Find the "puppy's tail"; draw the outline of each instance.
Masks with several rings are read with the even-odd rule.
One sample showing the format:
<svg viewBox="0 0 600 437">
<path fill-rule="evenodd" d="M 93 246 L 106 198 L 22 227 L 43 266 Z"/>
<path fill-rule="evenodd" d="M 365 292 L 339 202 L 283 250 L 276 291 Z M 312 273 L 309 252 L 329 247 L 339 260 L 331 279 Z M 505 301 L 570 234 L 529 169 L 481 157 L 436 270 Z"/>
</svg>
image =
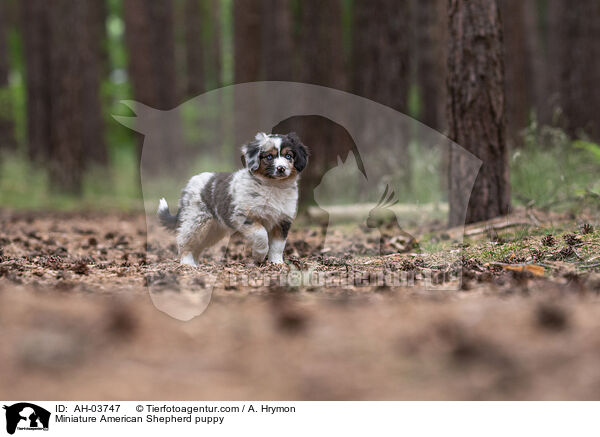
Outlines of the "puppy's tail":
<svg viewBox="0 0 600 437">
<path fill-rule="evenodd" d="M 173 230 L 177 227 L 178 217 L 177 215 L 174 216 L 170 214 L 168 204 L 165 198 L 160 198 L 157 214 L 160 222 L 165 228 Z"/>
</svg>

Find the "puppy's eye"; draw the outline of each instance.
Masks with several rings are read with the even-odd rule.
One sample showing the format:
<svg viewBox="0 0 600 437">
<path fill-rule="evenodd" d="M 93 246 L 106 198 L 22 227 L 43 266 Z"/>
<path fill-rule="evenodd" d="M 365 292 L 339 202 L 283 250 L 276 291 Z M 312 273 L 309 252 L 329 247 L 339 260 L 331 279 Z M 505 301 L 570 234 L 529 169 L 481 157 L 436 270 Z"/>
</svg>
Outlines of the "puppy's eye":
<svg viewBox="0 0 600 437">
<path fill-rule="evenodd" d="M 270 161 L 271 160 L 273 159 L 273 156 L 271 155 L 267 155 L 265 158 Z"/>
<path fill-rule="evenodd" d="M 288 154 L 285 155 L 285 158 L 289 160 L 293 159 L 292 158 L 292 155 L 288 153 Z"/>
</svg>

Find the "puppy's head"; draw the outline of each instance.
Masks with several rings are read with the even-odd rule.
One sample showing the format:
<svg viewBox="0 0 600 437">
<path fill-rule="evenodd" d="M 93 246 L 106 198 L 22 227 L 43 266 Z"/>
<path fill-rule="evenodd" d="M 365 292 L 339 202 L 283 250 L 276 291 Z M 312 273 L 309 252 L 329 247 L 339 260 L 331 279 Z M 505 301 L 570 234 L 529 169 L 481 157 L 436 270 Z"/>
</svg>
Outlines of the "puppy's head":
<svg viewBox="0 0 600 437">
<path fill-rule="evenodd" d="M 253 141 L 247 144 L 242 147 L 242 164 L 252 173 L 259 176 L 270 179 L 285 179 L 296 176 L 306 167 L 308 159 L 308 150 L 294 132 L 286 135 L 268 135 L 264 133 L 258 133 Z"/>
</svg>

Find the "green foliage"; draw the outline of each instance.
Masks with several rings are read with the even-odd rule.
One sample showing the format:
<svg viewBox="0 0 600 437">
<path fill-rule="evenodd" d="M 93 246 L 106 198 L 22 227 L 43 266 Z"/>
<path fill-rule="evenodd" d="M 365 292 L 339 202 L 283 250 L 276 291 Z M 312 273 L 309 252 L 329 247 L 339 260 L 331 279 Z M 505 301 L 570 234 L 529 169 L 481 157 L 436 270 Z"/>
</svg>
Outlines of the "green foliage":
<svg viewBox="0 0 600 437">
<path fill-rule="evenodd" d="M 575 147 L 586 151 L 590 154 L 590 157 L 594 159 L 596 163 L 600 164 L 600 145 L 591 142 L 580 140 L 576 140 L 572 143 Z"/>
<path fill-rule="evenodd" d="M 23 41 L 20 33 L 15 27 L 10 27 L 7 33 L 9 57 L 9 62 L 11 66 L 11 71 L 9 79 L 9 87 L 7 91 L 9 101 L 8 106 L 11 110 L 15 137 L 18 145 L 22 148 L 25 143 L 27 126 L 26 115 L 26 103 L 25 72 L 23 54 Z"/>
<path fill-rule="evenodd" d="M 105 126 L 105 140 L 110 155 L 114 157 L 121 153 L 133 153 L 138 144 L 133 132 L 113 120 L 112 115 L 132 115 L 131 111 L 120 104 L 120 101 L 133 98 L 133 94 L 127 74 L 127 54 L 124 41 L 124 23 L 122 17 L 122 0 L 108 0 L 106 32 L 107 36 L 107 49 L 110 74 L 101 82 L 101 96 Z M 125 151 L 119 151 L 122 147 Z"/>
<path fill-rule="evenodd" d="M 416 85 L 412 85 L 409 89 L 408 98 L 408 114 L 412 117 L 417 119 L 421 116 L 422 110 L 422 103 L 423 105 L 420 87 Z"/>
<path fill-rule="evenodd" d="M 579 141 L 572 142 L 562 130 L 545 126 L 539 128 L 535 122 L 524 132 L 524 147 L 513 151 L 510 158 L 511 174 L 511 185 L 514 202 L 518 204 L 528 204 L 532 202 L 537 207 L 548 207 L 579 198 L 588 191 L 597 192 L 600 188 L 597 175 L 600 171 L 600 161 L 594 153 L 595 144 Z"/>
<path fill-rule="evenodd" d="M 4 154 L 0 157 L 0 206 L 22 209 L 72 210 L 79 209 L 104 210 L 108 209 L 123 210 L 133 210 L 141 208 L 139 181 L 137 175 L 137 157 L 131 150 L 116 148 L 112 150 L 111 164 L 107 169 L 93 168 L 86 172 L 81 196 L 69 195 L 51 190 L 46 170 L 30 162 L 24 153 Z"/>
<path fill-rule="evenodd" d="M 342 39 L 344 58 L 348 61 L 348 65 L 350 65 L 352 54 L 353 43 L 352 39 L 353 27 L 353 10 L 354 0 L 344 0 L 341 2 L 342 22 L 342 33 L 343 31 Z"/>
</svg>

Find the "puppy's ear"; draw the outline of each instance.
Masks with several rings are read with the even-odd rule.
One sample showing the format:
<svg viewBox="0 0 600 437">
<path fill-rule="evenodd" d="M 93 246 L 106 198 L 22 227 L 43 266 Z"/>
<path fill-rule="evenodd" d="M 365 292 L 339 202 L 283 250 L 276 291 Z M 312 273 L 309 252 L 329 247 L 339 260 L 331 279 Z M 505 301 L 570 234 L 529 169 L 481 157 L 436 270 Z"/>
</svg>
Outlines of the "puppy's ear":
<svg viewBox="0 0 600 437">
<path fill-rule="evenodd" d="M 306 166 L 308 161 L 309 153 L 308 148 L 301 142 L 299 138 L 295 132 L 290 132 L 287 136 L 290 142 L 295 153 L 294 164 L 295 169 L 300 173 Z"/>
<path fill-rule="evenodd" d="M 244 144 L 241 149 L 241 159 L 243 166 L 247 168 L 252 172 L 258 170 L 260 164 L 259 160 L 259 156 L 260 146 L 255 142 Z"/>
</svg>

